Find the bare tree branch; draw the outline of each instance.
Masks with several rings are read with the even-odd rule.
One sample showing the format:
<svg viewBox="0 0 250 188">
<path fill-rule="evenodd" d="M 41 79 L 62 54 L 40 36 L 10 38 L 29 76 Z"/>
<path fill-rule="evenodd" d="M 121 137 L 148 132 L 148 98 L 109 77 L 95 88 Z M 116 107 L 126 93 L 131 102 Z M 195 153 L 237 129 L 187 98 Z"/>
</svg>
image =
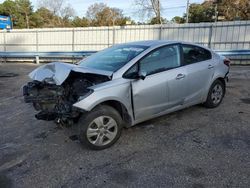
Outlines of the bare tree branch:
<svg viewBox="0 0 250 188">
<path fill-rule="evenodd" d="M 153 16 L 157 18 L 159 21 L 160 24 L 161 22 L 161 9 L 160 0 L 136 0 L 134 1 L 136 6 L 138 7 L 139 11 L 139 15 L 143 16 L 147 15 L 146 16 L 149 18 Z"/>
</svg>

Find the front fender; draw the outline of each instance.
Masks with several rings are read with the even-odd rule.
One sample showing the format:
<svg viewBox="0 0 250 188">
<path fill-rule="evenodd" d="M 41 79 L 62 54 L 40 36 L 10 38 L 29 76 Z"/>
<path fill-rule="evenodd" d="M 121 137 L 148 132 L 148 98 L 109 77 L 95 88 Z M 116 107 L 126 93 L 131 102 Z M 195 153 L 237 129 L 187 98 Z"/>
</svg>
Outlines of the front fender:
<svg viewBox="0 0 250 188">
<path fill-rule="evenodd" d="M 130 84 L 129 82 L 118 85 L 115 85 L 111 87 L 105 87 L 102 89 L 99 88 L 94 90 L 94 92 L 90 95 L 74 104 L 72 105 L 75 107 L 82 110 L 87 111 L 91 111 L 93 108 L 102 103 L 110 100 L 119 102 L 125 106 L 130 116 L 133 117 L 132 115 L 131 94 Z"/>
</svg>

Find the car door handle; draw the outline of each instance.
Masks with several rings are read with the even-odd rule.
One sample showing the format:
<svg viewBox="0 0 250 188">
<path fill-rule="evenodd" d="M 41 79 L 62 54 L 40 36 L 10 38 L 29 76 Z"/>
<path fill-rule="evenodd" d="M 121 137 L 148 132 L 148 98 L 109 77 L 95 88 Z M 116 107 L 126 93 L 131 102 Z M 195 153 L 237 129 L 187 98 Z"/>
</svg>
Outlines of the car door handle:
<svg viewBox="0 0 250 188">
<path fill-rule="evenodd" d="M 208 64 L 208 69 L 210 69 L 214 68 L 214 66 L 210 64 L 209 66 Z"/>
<path fill-rule="evenodd" d="M 185 75 L 183 74 L 178 74 L 176 78 L 177 80 L 185 78 Z"/>
</svg>

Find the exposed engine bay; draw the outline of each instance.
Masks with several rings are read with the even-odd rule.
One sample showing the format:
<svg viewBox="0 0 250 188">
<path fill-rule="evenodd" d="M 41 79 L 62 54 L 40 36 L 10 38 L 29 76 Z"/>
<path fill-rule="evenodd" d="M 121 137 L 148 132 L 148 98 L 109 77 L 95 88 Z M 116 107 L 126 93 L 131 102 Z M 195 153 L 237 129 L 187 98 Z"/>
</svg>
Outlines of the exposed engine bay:
<svg viewBox="0 0 250 188">
<path fill-rule="evenodd" d="M 111 80 L 108 76 L 96 74 L 88 73 L 82 73 L 71 71 L 65 81 L 61 85 L 57 85 L 49 79 L 44 79 L 43 81 L 39 81 L 35 80 L 28 83 L 23 87 L 23 91 L 24 99 L 26 103 L 32 103 L 35 109 L 40 112 L 36 116 L 37 119 L 50 121 L 51 120 L 55 120 L 58 122 L 72 122 L 79 117 L 80 113 L 78 110 L 72 108 L 72 105 L 78 101 L 83 97 L 91 93 L 93 91 L 89 87 Z"/>
</svg>

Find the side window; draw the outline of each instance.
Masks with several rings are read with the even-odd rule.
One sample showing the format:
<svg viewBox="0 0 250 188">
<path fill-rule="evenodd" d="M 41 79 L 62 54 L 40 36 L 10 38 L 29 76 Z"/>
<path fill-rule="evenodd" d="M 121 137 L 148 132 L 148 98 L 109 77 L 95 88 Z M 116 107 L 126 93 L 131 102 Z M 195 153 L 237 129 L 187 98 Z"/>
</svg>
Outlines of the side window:
<svg viewBox="0 0 250 188">
<path fill-rule="evenodd" d="M 189 45 L 183 45 L 182 48 L 183 48 L 183 52 L 184 64 L 190 64 L 199 62 L 211 59 L 212 57 L 211 53 L 207 50 L 203 48 L 195 46 Z"/>
<path fill-rule="evenodd" d="M 168 46 L 162 47 L 151 52 L 147 55 L 139 62 L 140 64 L 140 69 L 141 73 L 143 71 L 147 73 L 147 75 L 148 75 L 156 73 L 170 69 L 175 68 L 180 66 L 180 59 L 179 46 L 177 45 L 173 45 L 175 46 Z"/>
</svg>

